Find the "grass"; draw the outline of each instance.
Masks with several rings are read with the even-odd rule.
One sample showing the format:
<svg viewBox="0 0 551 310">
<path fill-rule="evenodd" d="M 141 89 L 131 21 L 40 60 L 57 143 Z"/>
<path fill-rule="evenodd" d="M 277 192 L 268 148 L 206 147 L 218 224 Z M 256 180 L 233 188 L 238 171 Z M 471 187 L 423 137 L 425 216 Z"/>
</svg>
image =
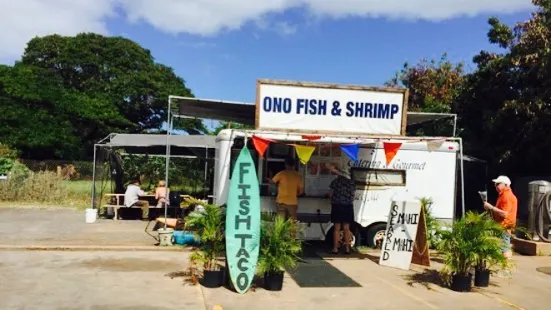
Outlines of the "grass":
<svg viewBox="0 0 551 310">
<path fill-rule="evenodd" d="M 32 173 L 25 179 L 15 179 L 0 183 L 0 196 L 2 199 L 0 206 L 5 207 L 66 207 L 79 209 L 83 209 L 91 205 L 91 194 L 92 182 L 84 180 L 80 181 L 68 181 L 60 179 L 55 173 L 49 172 Z"/>
<path fill-rule="evenodd" d="M 27 181 L 34 186 L 21 185 L 24 183 L 18 182 L 0 182 L 0 207 L 66 207 L 80 209 L 88 208 L 91 204 L 92 184 L 92 180 L 63 180 L 57 177 L 55 173 L 43 172 L 39 172 L 30 175 Z M 101 195 L 112 192 L 113 185 L 110 180 L 106 183 L 96 182 L 96 199 L 99 199 Z M 187 193 L 192 193 L 193 188 L 189 186 L 184 186 L 174 185 L 173 189 Z"/>
</svg>

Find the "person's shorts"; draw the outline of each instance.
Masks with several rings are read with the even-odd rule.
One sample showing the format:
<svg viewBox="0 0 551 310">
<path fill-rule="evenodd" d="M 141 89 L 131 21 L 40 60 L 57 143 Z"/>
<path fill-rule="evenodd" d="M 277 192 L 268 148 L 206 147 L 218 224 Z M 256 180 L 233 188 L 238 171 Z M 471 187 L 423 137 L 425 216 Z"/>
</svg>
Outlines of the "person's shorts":
<svg viewBox="0 0 551 310">
<path fill-rule="evenodd" d="M 503 253 L 507 252 L 511 250 L 511 234 L 508 232 L 504 232 L 502 236 L 503 242 L 504 242 L 504 246 L 502 247 L 502 251 Z"/>
<path fill-rule="evenodd" d="M 287 219 L 288 218 L 292 218 L 296 219 L 297 217 L 297 212 L 298 206 L 296 205 L 289 205 L 278 203 L 276 204 L 277 212 L 277 213 Z"/>
</svg>

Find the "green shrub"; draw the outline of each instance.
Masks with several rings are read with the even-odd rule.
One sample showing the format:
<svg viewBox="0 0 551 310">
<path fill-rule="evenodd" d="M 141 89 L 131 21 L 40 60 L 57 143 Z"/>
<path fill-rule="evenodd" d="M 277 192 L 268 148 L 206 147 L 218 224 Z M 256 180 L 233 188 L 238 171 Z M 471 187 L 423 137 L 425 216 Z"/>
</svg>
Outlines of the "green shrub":
<svg viewBox="0 0 551 310">
<path fill-rule="evenodd" d="M 17 156 L 17 152 L 2 144 L 0 144 L 0 175 L 6 175 L 10 172 L 14 165 L 16 161 Z"/>
<path fill-rule="evenodd" d="M 61 204 L 67 202 L 68 192 L 61 179 L 55 172 L 39 172 L 35 173 L 29 172 L 23 164 L 16 164 L 12 170 L 13 176 L 11 173 L 8 180 L 4 182 L 0 182 L 0 196 L 4 201 L 19 202 L 36 202 L 57 204 Z"/>
<path fill-rule="evenodd" d="M 264 214 L 261 228 L 260 249 L 257 267 L 257 274 L 272 273 L 280 272 L 290 268 L 294 268 L 300 259 L 300 255 L 302 251 L 302 241 L 294 237 L 298 230 L 296 221 L 290 219 L 286 220 L 282 217 L 276 215 Z"/>
<path fill-rule="evenodd" d="M 431 198 L 426 197 L 422 197 L 420 200 L 423 210 L 425 214 L 425 218 L 427 231 L 427 239 L 430 249 L 436 249 L 441 235 L 441 227 L 436 218 L 432 214 L 432 209 L 431 207 L 433 202 Z"/>
</svg>

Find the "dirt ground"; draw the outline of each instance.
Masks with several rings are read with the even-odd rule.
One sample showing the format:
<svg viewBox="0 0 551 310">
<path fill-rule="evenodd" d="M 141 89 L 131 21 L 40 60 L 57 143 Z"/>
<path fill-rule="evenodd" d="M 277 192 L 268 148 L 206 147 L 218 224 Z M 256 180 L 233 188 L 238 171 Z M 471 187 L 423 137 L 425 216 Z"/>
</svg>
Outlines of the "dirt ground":
<svg viewBox="0 0 551 310">
<path fill-rule="evenodd" d="M 456 293 L 440 285 L 435 273 L 441 266 L 436 258 L 429 269 L 413 266 L 412 270 L 404 271 L 377 265 L 378 251 L 370 251 L 366 256 L 335 257 L 318 254 L 324 258 L 306 264 L 306 270 L 319 264 L 344 275 L 356 284 L 352 287 L 328 287 L 322 277 L 306 286 L 291 273 L 286 273 L 282 292 L 271 292 L 258 288 L 243 295 L 239 295 L 225 288 L 210 289 L 186 284 L 182 275 L 187 263 L 189 251 L 149 251 L 156 248 L 155 240 L 144 232 L 145 224 L 139 221 L 119 221 L 103 220 L 93 224 L 84 224 L 84 212 L 61 209 L 0 209 L 0 254 L 2 258 L 0 262 L 0 309 L 143 309 L 147 310 L 160 309 L 260 309 L 264 310 L 285 309 L 443 309 L 548 309 L 551 302 L 551 276 L 540 271 L 551 269 L 551 257 L 514 256 L 516 266 L 511 279 L 492 276 L 491 286 L 468 293 Z M 89 251 L 87 247 L 110 247 L 110 251 Z M 71 246 L 80 251 L 44 250 Z M 43 251 L 24 250 L 33 247 L 42 247 Z M 319 277 L 319 273 L 306 276 Z"/>
</svg>

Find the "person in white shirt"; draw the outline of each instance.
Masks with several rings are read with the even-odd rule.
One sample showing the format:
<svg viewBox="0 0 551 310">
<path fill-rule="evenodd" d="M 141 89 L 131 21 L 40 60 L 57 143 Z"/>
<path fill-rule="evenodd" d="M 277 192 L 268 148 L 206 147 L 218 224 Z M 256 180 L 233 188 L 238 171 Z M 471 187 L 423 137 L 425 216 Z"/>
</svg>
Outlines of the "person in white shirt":
<svg viewBox="0 0 551 310">
<path fill-rule="evenodd" d="M 149 220 L 149 202 L 145 200 L 139 200 L 140 196 L 144 196 L 145 192 L 140 188 L 140 182 L 138 178 L 132 180 L 131 184 L 129 184 L 126 190 L 124 198 L 124 202 L 126 207 L 140 207 L 142 211 L 142 220 Z"/>
</svg>

